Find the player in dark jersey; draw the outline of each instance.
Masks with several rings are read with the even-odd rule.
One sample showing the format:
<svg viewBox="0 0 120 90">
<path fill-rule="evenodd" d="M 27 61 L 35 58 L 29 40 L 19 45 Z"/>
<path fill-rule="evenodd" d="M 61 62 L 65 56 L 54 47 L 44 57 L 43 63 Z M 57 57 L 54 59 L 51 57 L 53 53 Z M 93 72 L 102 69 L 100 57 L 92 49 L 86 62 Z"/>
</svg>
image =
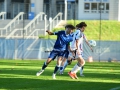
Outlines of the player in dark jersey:
<svg viewBox="0 0 120 90">
<path fill-rule="evenodd" d="M 62 30 L 57 32 L 53 32 L 55 33 L 48 31 L 50 30 L 45 31 L 50 35 L 57 35 L 57 39 L 54 45 L 53 49 L 50 54 L 46 62 L 44 62 L 44 63 L 41 70 L 35 74 L 38 76 L 41 75 L 44 71 L 45 69 L 55 56 L 58 56 L 57 61 L 57 65 L 55 67 L 53 75 L 52 74 L 53 79 L 56 79 L 55 75 L 56 77 L 56 72 L 57 72 L 60 66 L 60 61 L 62 61 L 62 57 L 63 57 L 68 43 L 72 41 L 73 39 L 73 35 L 72 37 L 73 30 L 76 28 L 72 25 L 66 25 L 65 28 L 67 30 Z"/>
</svg>

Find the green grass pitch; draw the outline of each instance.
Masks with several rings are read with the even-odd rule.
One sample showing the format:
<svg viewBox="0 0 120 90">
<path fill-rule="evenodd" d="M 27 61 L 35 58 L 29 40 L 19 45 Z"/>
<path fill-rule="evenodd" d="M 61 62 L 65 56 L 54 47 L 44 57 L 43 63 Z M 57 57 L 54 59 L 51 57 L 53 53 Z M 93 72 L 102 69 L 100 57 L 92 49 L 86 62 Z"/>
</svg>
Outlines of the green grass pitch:
<svg viewBox="0 0 120 90">
<path fill-rule="evenodd" d="M 44 73 L 40 76 L 37 77 L 36 74 L 37 71 L 40 70 L 44 62 L 44 60 L 0 60 L 0 90 L 120 90 L 120 63 L 118 62 L 90 62 L 92 63 L 86 62 L 84 70 L 84 73 L 85 77 L 80 77 L 79 75 L 79 71 L 77 74 L 79 78 L 78 80 L 72 79 L 69 77 L 67 73 L 69 72 L 76 63 L 76 61 L 73 61 L 73 63 L 67 67 L 63 75 L 59 75 L 57 72 L 56 78 L 58 79 L 54 80 L 52 79 L 52 75 L 54 68 L 55 64 L 56 66 L 56 61 L 52 61 L 46 69 Z"/>
</svg>

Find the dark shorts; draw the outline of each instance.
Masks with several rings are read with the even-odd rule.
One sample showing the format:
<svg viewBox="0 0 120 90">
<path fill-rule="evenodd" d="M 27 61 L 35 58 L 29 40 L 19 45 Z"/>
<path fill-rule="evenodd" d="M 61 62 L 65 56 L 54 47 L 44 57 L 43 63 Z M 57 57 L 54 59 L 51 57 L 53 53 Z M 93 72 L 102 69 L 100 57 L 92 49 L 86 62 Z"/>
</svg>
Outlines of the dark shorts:
<svg viewBox="0 0 120 90">
<path fill-rule="evenodd" d="M 69 55 L 69 51 L 65 51 L 63 57 L 67 59 Z"/>
<path fill-rule="evenodd" d="M 60 56 L 63 57 L 65 52 L 66 51 L 58 51 L 52 50 L 50 53 L 49 57 L 47 58 L 52 58 L 53 61 L 57 56 L 60 57 Z"/>
</svg>

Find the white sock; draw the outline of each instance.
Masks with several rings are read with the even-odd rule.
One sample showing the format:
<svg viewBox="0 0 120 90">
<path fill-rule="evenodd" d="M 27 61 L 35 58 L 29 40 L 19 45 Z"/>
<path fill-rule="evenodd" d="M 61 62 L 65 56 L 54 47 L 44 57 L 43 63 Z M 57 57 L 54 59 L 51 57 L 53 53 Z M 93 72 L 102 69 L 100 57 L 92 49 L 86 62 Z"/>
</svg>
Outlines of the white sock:
<svg viewBox="0 0 120 90">
<path fill-rule="evenodd" d="M 67 60 L 66 60 L 63 67 L 63 71 L 67 66 L 68 64 Z"/>
<path fill-rule="evenodd" d="M 81 67 L 80 69 L 80 75 L 84 74 L 83 73 L 83 69 Z"/>
<path fill-rule="evenodd" d="M 78 72 L 78 69 L 79 71 L 81 67 L 76 64 L 71 71 L 71 72 L 76 73 Z"/>
</svg>

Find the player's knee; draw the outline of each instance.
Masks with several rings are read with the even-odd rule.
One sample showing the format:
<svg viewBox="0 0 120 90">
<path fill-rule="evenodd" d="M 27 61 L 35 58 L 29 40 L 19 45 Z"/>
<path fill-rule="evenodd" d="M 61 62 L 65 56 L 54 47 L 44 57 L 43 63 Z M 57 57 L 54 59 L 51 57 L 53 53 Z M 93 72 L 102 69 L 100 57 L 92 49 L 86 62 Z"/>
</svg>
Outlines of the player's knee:
<svg viewBox="0 0 120 90">
<path fill-rule="evenodd" d="M 85 64 L 85 61 L 83 61 L 83 65 L 82 66 L 86 65 Z"/>
</svg>

